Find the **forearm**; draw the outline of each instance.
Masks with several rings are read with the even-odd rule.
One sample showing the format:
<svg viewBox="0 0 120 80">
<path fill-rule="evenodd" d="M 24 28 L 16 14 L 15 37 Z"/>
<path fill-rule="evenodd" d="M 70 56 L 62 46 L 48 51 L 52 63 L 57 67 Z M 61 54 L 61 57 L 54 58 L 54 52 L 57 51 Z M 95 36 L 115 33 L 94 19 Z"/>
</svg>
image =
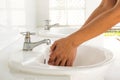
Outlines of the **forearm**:
<svg viewBox="0 0 120 80">
<path fill-rule="evenodd" d="M 118 17 L 120 15 L 118 14 L 114 11 L 110 10 L 106 12 L 97 17 L 89 23 L 83 27 L 86 27 L 82 29 L 81 29 L 78 31 L 69 36 L 73 41 L 74 45 L 76 45 L 77 46 L 90 39 L 97 36 L 102 33 L 109 29 L 120 21 Z"/>
<path fill-rule="evenodd" d="M 85 25 L 87 24 L 97 16 L 103 12 L 104 12 L 104 7 L 103 9 L 104 1 L 105 0 L 103 0 L 100 5 L 96 8 L 88 18 L 85 23 L 84 23 L 83 27 L 81 27 L 81 29 L 84 28 L 84 24 Z"/>
<path fill-rule="evenodd" d="M 96 17 L 108 10 L 112 8 L 113 8 L 116 3 L 116 0 L 102 0 L 102 2 L 100 4 L 93 12 L 89 17 L 84 24 L 81 29 L 85 27 L 85 25 L 89 23 L 91 21 Z"/>
</svg>

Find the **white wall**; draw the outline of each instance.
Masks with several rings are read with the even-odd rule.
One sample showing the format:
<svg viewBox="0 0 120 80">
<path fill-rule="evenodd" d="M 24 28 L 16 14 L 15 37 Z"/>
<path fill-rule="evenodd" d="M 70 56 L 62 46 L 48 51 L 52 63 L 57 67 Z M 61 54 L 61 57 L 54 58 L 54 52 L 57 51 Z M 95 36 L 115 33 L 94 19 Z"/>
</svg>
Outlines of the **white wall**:
<svg viewBox="0 0 120 80">
<path fill-rule="evenodd" d="M 25 5 L 26 19 L 26 23 L 25 27 L 28 29 L 30 29 L 35 28 L 37 24 L 36 21 L 37 21 L 36 18 L 37 17 L 36 14 L 36 0 L 25 0 Z"/>
<path fill-rule="evenodd" d="M 44 20 L 48 20 L 49 18 L 49 0 L 36 0 L 37 2 L 37 26 L 44 26 Z M 93 1 L 89 0 L 86 0 L 86 20 L 88 17 L 99 4 L 102 0 L 91 0 Z"/>
<path fill-rule="evenodd" d="M 100 4 L 102 0 L 86 0 L 86 20 L 89 16 L 94 10 L 98 5 L 99 7 L 99 3 Z"/>
<path fill-rule="evenodd" d="M 36 0 L 37 2 L 37 26 L 44 26 L 44 20 L 48 20 L 49 18 L 49 0 Z"/>
</svg>

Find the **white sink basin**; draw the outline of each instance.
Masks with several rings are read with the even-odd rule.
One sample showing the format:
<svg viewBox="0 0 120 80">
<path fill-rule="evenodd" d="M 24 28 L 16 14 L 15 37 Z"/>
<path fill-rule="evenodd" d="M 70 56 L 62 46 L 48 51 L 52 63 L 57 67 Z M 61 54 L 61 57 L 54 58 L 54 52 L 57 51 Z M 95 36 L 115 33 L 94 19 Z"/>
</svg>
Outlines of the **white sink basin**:
<svg viewBox="0 0 120 80">
<path fill-rule="evenodd" d="M 80 29 L 80 27 L 53 27 L 51 28 L 49 29 L 51 30 L 47 30 L 41 29 L 39 32 L 40 37 L 41 36 L 54 37 L 63 37 L 67 36 Z"/>
<path fill-rule="evenodd" d="M 47 62 L 49 58 L 49 46 L 43 45 L 41 45 L 36 48 L 32 51 L 26 52 L 27 51 L 22 51 L 22 48 L 23 44 L 22 40 L 15 42 L 15 45 L 13 45 L 9 48 L 12 48 L 10 53 L 9 61 L 9 65 L 10 69 L 18 70 L 18 71 L 37 74 L 48 75 L 66 75 L 71 76 L 71 80 L 79 80 L 77 79 L 86 80 L 103 80 L 104 76 L 104 74 L 106 70 L 112 62 L 113 58 L 113 56 L 111 52 L 110 51 L 100 47 L 96 47 L 81 45 L 78 49 L 77 53 L 77 57 L 76 58 L 73 66 L 72 67 L 56 66 L 48 65 Z M 38 37 L 37 42 L 39 39 Z"/>
<path fill-rule="evenodd" d="M 78 47 L 77 56 L 75 60 L 74 65 L 72 67 L 56 66 L 48 65 L 47 62 L 49 59 L 49 46 L 45 45 L 41 45 L 33 49 L 33 51 L 25 52 L 27 51 L 22 51 L 23 45 L 23 41 L 25 40 L 18 40 L 20 41 L 16 41 L 13 45 L 9 46 L 10 49 L 9 54 L 10 54 L 9 61 L 9 65 L 10 69 L 18 70 L 18 71 L 37 74 L 48 75 L 66 75 L 71 77 L 71 80 L 104 80 L 104 75 L 106 70 L 112 62 L 113 58 L 112 52 L 103 48 L 99 47 L 88 46 L 82 45 Z M 45 39 L 43 38 L 45 37 L 41 37 L 35 36 L 37 37 L 32 37 L 32 41 L 37 41 Z M 55 39 L 53 38 L 49 38 L 52 40 L 53 43 Z"/>
</svg>

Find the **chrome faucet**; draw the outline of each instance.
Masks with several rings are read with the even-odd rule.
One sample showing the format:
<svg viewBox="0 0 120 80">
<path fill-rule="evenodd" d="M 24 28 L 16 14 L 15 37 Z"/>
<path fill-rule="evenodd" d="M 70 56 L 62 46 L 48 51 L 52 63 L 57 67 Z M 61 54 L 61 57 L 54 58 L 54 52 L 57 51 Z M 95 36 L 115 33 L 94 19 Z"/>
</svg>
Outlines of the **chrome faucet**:
<svg viewBox="0 0 120 80">
<path fill-rule="evenodd" d="M 42 44 L 46 43 L 48 46 L 51 42 L 51 40 L 50 39 L 46 39 L 36 42 L 31 42 L 30 34 L 31 35 L 35 35 L 35 33 L 25 32 L 21 32 L 22 35 L 25 35 L 25 43 L 24 41 L 23 51 L 32 51 L 32 49 Z"/>
<path fill-rule="evenodd" d="M 59 23 L 58 23 L 51 25 L 50 24 L 50 20 L 45 20 L 46 22 L 45 28 L 44 29 L 46 30 L 50 30 L 50 28 L 55 26 L 59 26 Z"/>
</svg>

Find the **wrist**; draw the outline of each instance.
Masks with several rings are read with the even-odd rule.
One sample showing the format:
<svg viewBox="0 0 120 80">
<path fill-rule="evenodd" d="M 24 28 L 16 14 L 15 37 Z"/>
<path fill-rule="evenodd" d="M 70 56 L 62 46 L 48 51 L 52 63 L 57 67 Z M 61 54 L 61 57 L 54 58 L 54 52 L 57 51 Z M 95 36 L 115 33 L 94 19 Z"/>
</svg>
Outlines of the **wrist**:
<svg viewBox="0 0 120 80">
<path fill-rule="evenodd" d="M 73 47 L 78 47 L 81 43 L 82 45 L 82 40 L 79 40 L 81 39 L 76 36 L 77 35 L 71 34 L 73 35 L 69 35 L 68 37 L 65 37 L 70 40 L 72 44 Z"/>
</svg>

